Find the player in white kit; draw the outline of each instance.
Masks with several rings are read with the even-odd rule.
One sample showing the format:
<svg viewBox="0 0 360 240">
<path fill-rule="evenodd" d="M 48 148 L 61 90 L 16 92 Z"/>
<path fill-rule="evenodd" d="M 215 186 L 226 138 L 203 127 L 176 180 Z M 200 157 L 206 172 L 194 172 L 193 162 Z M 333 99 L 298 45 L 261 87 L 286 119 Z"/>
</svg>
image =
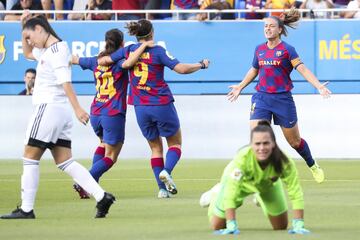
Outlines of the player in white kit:
<svg viewBox="0 0 360 240">
<path fill-rule="evenodd" d="M 33 95 L 34 112 L 29 122 L 26 134 L 25 143 L 25 148 L 23 158 L 23 173 L 21 179 L 21 195 L 22 203 L 20 209 L 19 207 L 9 214 L 1 216 L 2 219 L 34 219 L 35 215 L 33 210 L 39 182 L 39 162 L 43 154 L 47 148 L 50 150 L 57 166 L 72 177 L 74 181 L 82 187 L 87 192 L 94 197 L 97 202 L 96 208 L 97 208 L 96 218 L 102 218 L 106 216 L 110 207 L 115 202 L 115 198 L 111 193 L 106 193 L 92 177 L 86 168 L 73 160 L 71 150 L 71 141 L 72 115 L 70 103 L 79 121 L 85 124 L 89 121 L 89 116 L 79 104 L 71 83 L 71 55 L 67 43 L 62 41 L 54 31 L 44 16 L 29 18 L 29 12 L 25 12 L 22 16 L 23 31 L 22 32 L 22 44 L 25 57 L 31 59 L 38 61 L 36 78 Z"/>
</svg>

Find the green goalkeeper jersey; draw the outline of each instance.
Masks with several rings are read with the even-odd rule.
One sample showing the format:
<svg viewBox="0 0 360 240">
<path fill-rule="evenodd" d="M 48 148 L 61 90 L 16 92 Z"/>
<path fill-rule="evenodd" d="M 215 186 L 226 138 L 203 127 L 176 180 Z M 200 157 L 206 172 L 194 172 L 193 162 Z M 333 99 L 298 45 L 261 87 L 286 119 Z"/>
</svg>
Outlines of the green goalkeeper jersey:
<svg viewBox="0 0 360 240">
<path fill-rule="evenodd" d="M 290 157 L 288 163 L 284 163 L 283 167 L 283 171 L 280 175 L 275 171 L 274 167 L 270 164 L 263 170 L 256 159 L 254 152 L 250 146 L 246 146 L 240 150 L 231 162 L 226 167 L 222 176 L 221 183 L 222 186 L 220 195 L 222 195 L 221 200 L 218 197 L 216 205 L 224 211 L 230 208 L 238 208 L 242 203 L 245 197 L 253 193 L 259 193 L 266 192 L 274 183 L 280 179 L 285 183 L 288 193 L 289 198 L 292 203 L 293 209 L 304 209 L 303 193 L 299 182 L 297 170 L 294 162 Z"/>
</svg>

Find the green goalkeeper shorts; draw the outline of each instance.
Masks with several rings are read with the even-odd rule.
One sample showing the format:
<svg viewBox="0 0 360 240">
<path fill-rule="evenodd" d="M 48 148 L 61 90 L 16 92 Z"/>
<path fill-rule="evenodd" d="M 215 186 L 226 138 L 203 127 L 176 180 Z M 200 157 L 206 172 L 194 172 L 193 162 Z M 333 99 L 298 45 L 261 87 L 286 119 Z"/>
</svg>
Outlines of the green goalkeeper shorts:
<svg viewBox="0 0 360 240">
<path fill-rule="evenodd" d="M 266 215 L 277 216 L 287 211 L 288 207 L 284 190 L 281 180 L 279 178 L 266 192 L 262 192 L 258 194 L 257 199 L 265 214 Z M 210 205 L 208 209 L 208 216 L 211 221 L 212 216 L 216 216 L 220 218 L 225 218 L 225 210 L 223 207 L 222 199 L 224 199 L 223 192 L 224 191 L 220 191 L 217 195 L 213 196 Z M 251 194 L 243 192 L 243 194 L 237 198 L 236 203 L 237 201 L 237 208 L 241 206 L 245 198 Z"/>
</svg>

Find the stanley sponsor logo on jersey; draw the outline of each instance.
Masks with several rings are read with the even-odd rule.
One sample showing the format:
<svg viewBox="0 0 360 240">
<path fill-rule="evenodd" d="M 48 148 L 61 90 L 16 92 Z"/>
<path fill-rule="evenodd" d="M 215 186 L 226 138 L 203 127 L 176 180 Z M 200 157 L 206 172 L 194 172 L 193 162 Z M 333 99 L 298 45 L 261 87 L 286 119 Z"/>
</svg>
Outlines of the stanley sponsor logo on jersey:
<svg viewBox="0 0 360 240">
<path fill-rule="evenodd" d="M 6 50 L 4 45 L 4 41 L 5 37 L 4 35 L 0 35 L 0 63 L 1 65 L 3 61 L 4 61 L 6 53 Z"/>
</svg>

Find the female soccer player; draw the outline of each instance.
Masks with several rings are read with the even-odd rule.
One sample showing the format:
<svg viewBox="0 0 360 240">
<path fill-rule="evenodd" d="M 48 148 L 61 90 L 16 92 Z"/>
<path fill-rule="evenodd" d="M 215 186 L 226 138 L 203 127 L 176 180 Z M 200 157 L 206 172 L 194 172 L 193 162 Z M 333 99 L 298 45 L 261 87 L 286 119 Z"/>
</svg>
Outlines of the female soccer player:
<svg viewBox="0 0 360 240">
<path fill-rule="evenodd" d="M 151 160 L 151 164 L 159 189 L 158 198 L 169 198 L 169 193 L 176 194 L 177 190 L 171 174 L 181 155 L 181 145 L 182 143 L 180 125 L 177 113 L 173 103 L 174 99 L 168 85 L 164 79 L 164 65 L 180 74 L 185 74 L 192 73 L 201 69 L 205 69 L 209 67 L 209 62 L 206 58 L 198 63 L 189 64 L 181 63 L 173 57 L 161 46 L 154 46 L 156 47 L 146 49 L 130 72 L 130 90 L 128 99 L 128 103 L 135 106 L 135 111 L 138 123 L 143 135 L 147 140 L 152 151 Z M 154 30 L 150 21 L 142 19 L 136 22 L 130 22 L 127 26 L 130 35 L 137 36 L 138 44 L 131 45 L 127 48 L 121 49 L 110 55 L 111 57 L 99 59 L 101 64 L 107 64 L 117 61 L 125 57 L 128 58 L 143 42 L 154 39 Z M 161 137 L 165 137 L 168 145 L 165 164 L 163 158 L 163 146 Z"/>
<path fill-rule="evenodd" d="M 235 210 L 242 205 L 244 198 L 256 192 L 257 199 L 265 214 L 268 218 L 274 230 L 286 229 L 288 224 L 288 217 L 286 197 L 284 192 L 283 181 L 287 187 L 288 194 L 292 203 L 293 213 L 292 229 L 288 233 L 305 234 L 310 232 L 304 228 L 304 206 L 303 193 L 299 183 L 297 171 L 294 161 L 286 156 L 279 148 L 276 142 L 274 133 L 268 121 L 259 121 L 257 126 L 252 129 L 250 139 L 250 145 L 240 149 L 236 156 L 226 167 L 223 173 L 220 183 L 201 196 L 200 203 L 203 207 L 209 206 L 208 211 L 211 227 L 218 234 L 237 234 L 240 232 L 235 218 Z"/>
<path fill-rule="evenodd" d="M 124 46 L 123 33 L 117 29 L 111 29 L 105 33 L 105 50 L 100 53 L 97 57 L 81 58 L 73 55 L 72 63 L 80 65 L 83 70 L 88 69 L 93 71 L 96 88 L 96 94 L 92 103 L 91 108 L 90 121 L 95 133 L 99 138 L 101 143 L 96 150 L 93 158 L 93 162 L 90 173 L 97 182 L 102 175 L 111 168 L 116 161 L 123 145 L 125 133 L 125 128 L 126 112 L 127 106 L 126 101 L 128 82 L 128 68 L 132 67 L 137 61 L 140 55 L 147 47 L 153 47 L 153 41 L 145 41 L 127 60 L 123 59 L 109 66 L 102 66 L 97 64 L 98 57 L 106 56 L 107 56 Z M 81 198 L 89 198 L 88 194 L 77 184 L 74 184 L 74 188 L 79 194 Z"/>
<path fill-rule="evenodd" d="M 78 184 L 94 197 L 97 202 L 97 211 L 96 218 L 102 218 L 106 216 L 110 207 L 115 202 L 115 198 L 111 193 L 106 193 L 92 177 L 86 169 L 72 158 L 71 147 L 71 143 L 72 113 L 69 105 L 69 101 L 79 121 L 84 124 L 88 122 L 89 116 L 79 104 L 71 83 L 71 55 L 67 43 L 62 41 L 54 31 L 44 16 L 40 16 L 28 19 L 29 12 L 25 12 L 22 16 L 23 23 L 22 42 L 25 58 L 32 59 L 38 61 L 36 78 L 33 95 L 34 113 L 30 119 L 26 134 L 24 155 L 23 156 L 23 172 L 21 180 L 21 194 L 22 202 L 21 207 L 16 209 L 11 214 L 0 216 L 4 219 L 33 219 L 35 216 L 33 209 L 39 182 L 39 162 L 46 149 L 49 148 L 56 163 L 58 168 L 70 175 L 73 179 Z"/>
<path fill-rule="evenodd" d="M 289 12 L 285 12 L 280 18 L 273 16 L 265 19 L 264 32 L 267 42 L 256 47 L 252 66 L 240 84 L 230 86 L 231 90 L 228 95 L 229 101 L 235 101 L 243 89 L 259 75 L 259 82 L 256 86 L 257 93 L 252 96 L 250 123 L 251 128 L 257 125 L 258 121 L 263 119 L 271 121 L 272 117 L 275 125 L 280 125 L 284 135 L 289 144 L 303 157 L 311 171 L 316 182 L 320 183 L 324 181 L 324 172 L 314 160 L 312 156 L 308 145 L 306 141 L 300 137 L 297 119 L 296 109 L 291 92 L 293 86 L 290 74 L 293 68 L 299 71 L 303 77 L 315 87 L 323 97 L 329 97 L 331 93 L 326 87 L 326 83 L 322 84 L 319 81 L 300 59 L 294 47 L 281 40 L 281 35 L 287 35 L 287 31 L 286 26 L 294 28 L 294 23 L 299 20 L 300 14 L 298 10 L 292 8 Z"/>
</svg>

